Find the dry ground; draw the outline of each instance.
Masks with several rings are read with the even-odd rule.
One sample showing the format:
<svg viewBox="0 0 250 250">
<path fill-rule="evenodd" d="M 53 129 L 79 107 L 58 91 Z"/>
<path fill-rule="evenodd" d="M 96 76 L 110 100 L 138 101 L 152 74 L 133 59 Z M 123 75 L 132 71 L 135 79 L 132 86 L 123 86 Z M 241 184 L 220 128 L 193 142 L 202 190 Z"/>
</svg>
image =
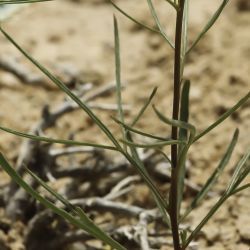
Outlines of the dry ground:
<svg viewBox="0 0 250 250">
<path fill-rule="evenodd" d="M 24 8 L 3 23 L 3 28 L 36 58 L 66 80 L 72 76 L 77 77 L 79 84 L 92 83 L 95 89 L 114 80 L 113 30 L 112 17 L 114 9 L 103 0 L 61 1 L 38 3 Z M 232 0 L 216 25 L 189 56 L 184 74 L 192 80 L 191 95 L 190 120 L 200 131 L 215 120 L 249 90 L 250 56 L 250 14 L 247 3 L 239 8 L 237 0 Z M 154 101 L 169 117 L 171 113 L 173 62 L 173 51 L 156 35 L 142 29 L 116 12 L 119 21 L 121 42 L 122 78 L 126 86 L 123 92 L 124 102 L 133 108 L 127 114 L 128 120 L 135 115 L 154 87 L 158 85 L 158 91 Z M 234 165 L 250 144 L 250 115 L 248 103 L 212 132 L 194 145 L 189 156 L 190 165 L 189 172 L 189 181 L 198 185 L 204 183 L 220 159 L 236 127 L 240 129 L 239 143 L 227 170 L 215 188 L 215 192 L 220 193 L 228 181 Z M 64 95 L 46 80 L 44 85 L 31 86 L 0 67 L 0 97 L 1 103 L 0 116 L 1 124 L 22 131 L 28 131 L 40 118 L 42 109 L 47 103 L 53 108 L 62 102 Z M 224 207 L 217 213 L 204 229 L 198 241 L 198 249 L 207 250 L 248 250 L 250 245 L 250 212 L 249 191 L 245 191 L 228 201 Z M 53 130 L 49 129 L 47 133 L 56 137 L 67 137 L 70 133 L 74 133 L 75 138 L 101 142 L 106 139 L 81 111 L 75 111 L 59 120 Z M 220 2 L 216 0 L 206 1 L 192 0 L 190 11 L 190 40 L 193 40 Z M 0 59 L 4 61 L 17 59 L 18 63 L 34 74 L 39 75 L 38 71 L 1 35 Z M 119 0 L 119 5 L 138 19 L 153 26 L 147 6 L 146 1 Z M 12 162 L 16 160 L 22 140 L 11 135 L 1 132 L 0 149 Z M 0 235 L 11 249 L 23 249 L 22 237 L 24 225 L 20 222 L 15 222 L 15 228 L 10 228 L 8 232 L 0 229 Z M 147 131 L 163 135 L 169 133 L 168 129 L 155 119 L 153 112 L 149 110 L 137 126 Z M 174 25 L 174 14 L 164 1 L 158 0 L 156 6 L 168 33 L 173 37 Z M 207 200 L 189 219 L 190 224 L 195 226 L 216 200 L 215 196 Z M 110 118 L 110 111 L 102 111 L 96 110 L 97 114 L 118 134 L 118 129 Z M 135 194 L 131 201 L 135 201 L 142 195 L 148 196 L 147 190 L 138 188 L 134 190 Z M 114 103 L 115 99 L 113 95 L 97 99 L 98 103 Z M 5 185 L 8 181 L 6 174 L 1 172 L 0 185 Z M 3 206 L 1 220 L 6 220 Z M 143 197 L 139 204 L 148 201 L 147 197 Z"/>
</svg>

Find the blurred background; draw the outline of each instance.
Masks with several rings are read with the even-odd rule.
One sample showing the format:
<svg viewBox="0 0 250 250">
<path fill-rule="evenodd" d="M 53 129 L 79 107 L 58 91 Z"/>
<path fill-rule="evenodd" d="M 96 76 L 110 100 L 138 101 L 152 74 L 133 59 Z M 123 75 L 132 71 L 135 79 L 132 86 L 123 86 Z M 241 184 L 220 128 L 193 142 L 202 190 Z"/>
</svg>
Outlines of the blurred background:
<svg viewBox="0 0 250 250">
<path fill-rule="evenodd" d="M 74 91 L 92 93 L 113 84 L 115 79 L 113 24 L 113 12 L 117 16 L 120 30 L 123 92 L 123 101 L 127 108 L 126 119 L 130 121 L 150 94 L 154 87 L 159 86 L 154 102 L 167 116 L 171 116 L 172 104 L 173 74 L 173 51 L 159 35 L 143 29 L 116 11 L 107 0 L 56 0 L 51 2 L 21 5 L 0 6 L 0 18 L 2 26 L 23 48 L 60 78 Z M 190 106 L 190 121 L 201 131 L 237 102 L 250 88 L 250 9 L 249 0 L 235 0 L 230 2 L 215 25 L 190 54 L 187 59 L 184 76 L 191 80 Z M 4 36 L 0 34 L 0 124 L 20 131 L 31 131 L 49 111 L 54 111 L 67 101 L 62 93 L 8 42 Z M 216 187 L 215 193 L 221 193 L 229 179 L 233 167 L 239 158 L 250 145 L 250 114 L 248 102 L 221 125 L 193 146 L 189 156 L 188 180 L 196 185 L 202 185 L 216 166 L 231 138 L 236 127 L 240 129 L 239 141 L 229 167 Z M 223 250 L 248 250 L 250 242 L 249 192 L 245 191 L 230 200 L 226 204 L 205 227 L 198 241 L 198 249 Z M 57 138 L 84 140 L 106 143 L 106 138 L 82 111 L 76 109 L 61 117 L 53 125 L 46 128 L 46 135 Z M 27 226 L 33 215 L 22 219 L 12 214 L 8 216 L 6 201 L 2 198 L 0 214 L 0 249 L 38 249 L 27 245 Z M 190 0 L 189 44 L 193 41 L 220 4 L 220 0 L 201 1 L 197 0 Z M 115 93 L 108 88 L 108 93 L 98 95 L 90 105 L 112 130 L 116 134 L 120 133 L 119 128 L 109 117 L 116 115 L 115 106 Z M 24 140 L 0 131 L 0 150 L 14 165 L 18 165 Z M 119 0 L 114 2 L 142 22 L 150 26 L 155 26 L 145 1 Z M 167 33 L 174 41 L 175 14 L 166 1 L 155 0 L 155 6 Z M 170 129 L 158 121 L 150 108 L 137 125 L 140 129 L 163 136 L 169 135 Z M 219 197 L 215 194 L 207 200 L 189 219 L 190 224 L 195 226 Z M 150 194 L 143 185 L 135 191 L 132 201 L 144 197 L 139 202 L 143 207 Z M 0 184 L 3 188 L 10 183 L 6 173 L 0 171 Z M 59 190 L 63 183 L 53 184 Z M 86 245 L 86 249 L 94 249 Z M 11 224 L 11 217 L 15 224 Z"/>
</svg>

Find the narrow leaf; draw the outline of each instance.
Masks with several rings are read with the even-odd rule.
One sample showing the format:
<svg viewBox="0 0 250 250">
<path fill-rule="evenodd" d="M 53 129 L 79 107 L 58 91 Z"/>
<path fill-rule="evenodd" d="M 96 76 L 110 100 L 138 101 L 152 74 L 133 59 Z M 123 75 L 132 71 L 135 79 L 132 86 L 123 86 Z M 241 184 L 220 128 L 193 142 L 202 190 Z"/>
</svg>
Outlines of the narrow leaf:
<svg viewBox="0 0 250 250">
<path fill-rule="evenodd" d="M 237 194 L 237 193 L 249 188 L 250 188 L 250 183 L 249 183 L 247 184 L 246 184 L 236 189 L 230 193 L 230 195 L 234 195 Z"/>
<path fill-rule="evenodd" d="M 250 163 L 245 169 L 244 167 L 246 163 L 250 157 L 250 149 L 247 150 L 247 151 L 240 160 L 236 166 L 235 170 L 232 177 L 229 185 L 226 192 L 229 193 L 234 191 L 240 184 L 249 173 L 250 169 Z"/>
<path fill-rule="evenodd" d="M 189 117 L 189 98 L 190 82 L 189 80 L 185 80 L 183 84 L 181 98 L 180 116 L 180 120 L 184 122 L 188 123 Z M 181 128 L 180 127 L 179 134 L 179 139 L 182 140 L 187 140 L 188 132 L 187 134 L 187 129 Z"/>
<path fill-rule="evenodd" d="M 142 116 L 143 115 L 145 111 L 148 107 L 151 102 L 157 91 L 157 87 L 154 87 L 154 88 L 151 94 L 147 100 L 139 111 L 138 113 L 131 124 L 131 127 L 135 126 L 136 124 Z"/>
<path fill-rule="evenodd" d="M 165 141 L 167 139 L 169 138 L 165 138 L 158 136 L 156 136 L 152 134 L 146 133 L 140 130 L 134 128 L 124 123 L 123 123 L 120 121 L 113 117 L 112 118 L 115 122 L 120 124 L 129 131 L 134 133 L 139 134 L 146 137 L 158 140 Z"/>
<path fill-rule="evenodd" d="M 153 0 L 147 0 L 151 14 L 154 19 L 155 22 L 161 34 L 168 44 L 174 49 L 174 45 L 171 41 L 170 39 L 165 32 L 159 19 L 153 4 L 152 1 Z"/>
<path fill-rule="evenodd" d="M 160 204 L 162 210 L 166 212 L 168 208 L 168 204 L 167 203 L 162 196 L 157 188 L 154 184 L 149 176 L 145 174 L 145 173 L 135 160 L 129 155 L 125 152 L 124 152 L 119 143 L 108 129 L 100 120 L 88 107 L 85 103 L 84 103 L 73 93 L 58 79 L 54 76 L 44 67 L 40 64 L 23 50 L 4 30 L 0 27 L 1 32 L 3 33 L 8 40 L 34 64 L 50 79 L 63 91 L 83 109 L 94 121 L 114 144 L 118 151 L 120 151 L 132 165 L 136 167 L 137 170 L 151 190 L 156 198 L 157 198 L 157 204 Z M 118 248 L 116 249 L 120 249 L 122 248 Z"/>
<path fill-rule="evenodd" d="M 167 2 L 171 5 L 177 10 L 178 6 L 177 5 L 176 0 L 174 2 L 170 0 L 164 0 Z"/>
<path fill-rule="evenodd" d="M 135 143 L 130 141 L 125 140 L 121 140 L 122 143 L 123 141 L 123 143 L 131 146 L 131 145 L 135 147 L 142 148 L 160 148 L 164 146 L 169 145 L 185 143 L 185 142 L 177 140 L 170 140 L 162 141 L 158 141 L 154 143 L 150 143 L 146 144 Z"/>
<path fill-rule="evenodd" d="M 71 223 L 71 224 L 76 226 L 86 231 L 92 235 L 93 236 L 101 240 L 112 247 L 113 248 L 119 250 L 125 250 L 125 248 L 121 246 L 121 245 L 106 234 L 99 228 L 89 219 L 90 224 L 87 225 L 82 222 L 64 210 L 55 206 L 54 204 L 43 197 L 36 191 L 25 182 L 9 164 L 5 159 L 1 153 L 0 156 L 0 163 L 2 167 L 10 176 L 15 182 L 27 191 L 30 195 L 41 203 L 45 206 L 50 209 L 55 213 L 62 217 Z"/>
<path fill-rule="evenodd" d="M 121 86 L 121 69 L 120 52 L 120 48 L 119 33 L 117 21 L 116 17 L 114 15 L 114 30 L 115 56 L 115 64 L 116 86 L 117 102 L 119 119 L 124 123 L 124 114 L 122 105 Z M 125 137 L 126 129 L 122 126 L 120 126 L 122 131 L 124 141 L 126 136 Z M 124 149 L 126 150 L 126 146 Z"/>
<path fill-rule="evenodd" d="M 166 117 L 159 111 L 153 106 L 154 111 L 161 121 L 169 125 L 174 126 L 190 131 L 189 142 L 189 143 L 193 141 L 194 137 L 195 137 L 196 129 L 192 124 L 185 122 L 177 120 L 170 119 Z"/>
<path fill-rule="evenodd" d="M 211 18 L 200 33 L 193 43 L 189 49 L 187 53 L 189 53 L 198 43 L 201 39 L 209 30 L 214 24 L 217 20 L 221 14 L 223 10 L 226 6 L 229 1 L 230 0 L 223 0 L 223 1 L 217 10 L 213 15 Z"/>
<path fill-rule="evenodd" d="M 170 222 L 168 216 L 168 211 L 169 207 L 167 201 L 164 199 L 159 190 L 155 185 L 152 180 L 139 157 L 135 148 L 133 146 L 132 148 L 132 158 L 129 154 L 125 153 L 124 155 L 127 159 L 137 170 L 140 174 L 152 193 L 158 207 L 163 216 L 164 220 L 170 228 Z"/>
<path fill-rule="evenodd" d="M 239 130 L 237 128 L 230 143 L 224 155 L 219 164 L 207 181 L 199 192 L 194 199 L 182 218 L 182 221 L 198 204 L 202 203 L 201 202 L 211 189 L 220 176 L 227 165 L 231 157 L 236 144 L 238 139 L 239 134 Z"/>
<path fill-rule="evenodd" d="M 106 145 L 91 143 L 87 142 L 83 142 L 72 140 L 55 139 L 46 137 L 39 136 L 21 132 L 7 128 L 0 126 L 0 130 L 2 130 L 8 133 L 14 134 L 14 135 L 30 139 L 32 140 L 45 142 L 50 143 L 56 143 L 60 144 L 69 145 L 88 146 L 92 147 L 105 149 L 112 150 L 116 151 L 117 149 L 114 147 Z"/>
<path fill-rule="evenodd" d="M 148 30 L 153 32 L 158 33 L 160 34 L 159 30 L 157 30 L 148 26 L 137 20 L 123 10 L 117 5 L 112 1 L 114 0 L 108 0 L 113 6 L 116 9 L 122 14 L 135 23 L 144 28 Z"/>
<path fill-rule="evenodd" d="M 215 213 L 224 203 L 226 200 L 234 194 L 249 187 L 248 185 L 242 187 L 242 190 L 240 187 L 237 191 L 237 184 L 235 187 L 234 179 L 234 177 L 227 190 L 221 197 L 214 206 L 210 209 L 208 213 L 199 224 L 193 231 L 188 238 L 183 247 L 185 249 L 189 244 L 198 234 L 203 227 Z M 250 149 L 243 157 L 238 164 L 236 168 L 239 170 L 243 167 L 250 155 Z M 236 179 L 237 179 L 237 174 L 235 175 Z"/>
<path fill-rule="evenodd" d="M 229 197 L 227 195 L 223 195 L 215 205 L 210 209 L 208 213 L 202 220 L 198 225 L 192 232 L 185 242 L 182 247 L 184 249 L 186 249 L 189 244 L 195 239 L 203 227 L 203 226 L 207 224 L 207 223 L 211 218 L 224 203 Z"/>
<path fill-rule="evenodd" d="M 56 192 L 39 177 L 26 167 L 25 166 L 25 171 L 30 175 L 45 189 L 51 194 L 58 200 L 73 212 L 76 213 L 75 208 L 72 204 L 61 195 Z"/>
<path fill-rule="evenodd" d="M 189 13 L 189 0 L 185 0 L 184 8 L 183 19 L 182 35 L 181 50 L 181 75 L 183 75 L 184 67 L 186 56 L 187 47 L 188 43 L 188 31 Z"/>
<path fill-rule="evenodd" d="M 0 0 L 0 5 L 5 4 L 18 4 L 31 3 L 42 2 L 49 1 L 53 1 L 51 0 Z"/>
<path fill-rule="evenodd" d="M 247 102 L 250 97 L 250 92 L 249 92 L 241 99 L 230 109 L 220 116 L 218 120 L 212 124 L 202 132 L 199 134 L 194 138 L 194 142 L 198 140 L 202 137 L 208 133 L 216 127 L 226 119 L 239 108 L 245 103 Z"/>
<path fill-rule="evenodd" d="M 168 213 L 168 205 L 166 201 L 163 198 L 160 192 L 153 182 L 147 170 L 144 165 L 144 164 L 140 158 L 136 148 L 133 144 L 134 143 L 131 135 L 130 131 L 127 131 L 126 135 L 127 140 L 132 143 L 129 146 L 132 156 L 132 157 L 126 152 L 124 155 L 132 165 L 133 166 L 135 167 L 142 177 L 144 181 L 145 181 L 151 192 L 157 205 L 157 206 L 163 217 L 163 219 L 170 229 L 170 221 L 167 211 Z"/>
<path fill-rule="evenodd" d="M 98 117 L 93 113 L 91 109 L 74 94 L 66 85 L 53 75 L 44 67 L 38 62 L 33 58 L 24 50 L 0 27 L 0 30 L 9 41 L 27 58 L 39 69 L 54 83 L 64 92 L 77 104 L 79 105 L 79 107 L 83 109 L 95 123 L 106 135 L 113 143 L 118 150 L 121 150 L 121 147 L 118 142 L 115 138 L 112 133 Z"/>
</svg>

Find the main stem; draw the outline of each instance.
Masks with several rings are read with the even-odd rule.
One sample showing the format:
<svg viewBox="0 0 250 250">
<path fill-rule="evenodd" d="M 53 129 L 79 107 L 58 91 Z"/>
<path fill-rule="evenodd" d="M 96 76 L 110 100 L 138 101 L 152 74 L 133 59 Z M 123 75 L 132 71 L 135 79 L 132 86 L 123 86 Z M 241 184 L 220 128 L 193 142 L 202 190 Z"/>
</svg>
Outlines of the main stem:
<svg viewBox="0 0 250 250">
<path fill-rule="evenodd" d="M 179 116 L 180 96 L 181 74 L 181 55 L 182 35 L 183 19 L 185 0 L 180 0 L 178 9 L 177 10 L 176 24 L 175 43 L 175 50 L 174 73 L 174 91 L 173 104 L 172 119 L 178 120 Z M 172 172 L 171 175 L 171 186 L 169 198 L 171 227 L 173 238 L 174 250 L 181 250 L 179 235 L 178 216 L 178 193 L 177 195 L 178 189 L 178 178 L 177 174 L 178 164 L 178 149 L 177 145 L 172 145 L 171 148 Z M 171 137 L 174 141 L 178 139 L 178 128 L 173 126 L 172 127 L 172 132 Z"/>
</svg>

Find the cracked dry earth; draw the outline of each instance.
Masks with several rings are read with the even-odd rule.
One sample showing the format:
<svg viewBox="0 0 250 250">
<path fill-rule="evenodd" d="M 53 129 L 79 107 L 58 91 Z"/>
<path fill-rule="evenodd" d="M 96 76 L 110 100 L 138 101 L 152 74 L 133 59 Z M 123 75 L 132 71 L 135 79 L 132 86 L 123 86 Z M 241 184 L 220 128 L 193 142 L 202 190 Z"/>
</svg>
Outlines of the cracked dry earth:
<svg viewBox="0 0 250 250">
<path fill-rule="evenodd" d="M 39 3 L 26 6 L 16 12 L 3 23 L 3 28 L 36 58 L 61 77 L 76 76 L 81 84 L 92 83 L 95 88 L 114 81 L 113 28 L 112 22 L 114 9 L 104 0 L 62 0 L 45 3 Z M 250 88 L 250 10 L 248 1 L 231 0 L 216 24 L 188 57 L 184 75 L 192 81 L 190 99 L 190 122 L 201 130 L 211 123 L 241 98 Z M 124 103 L 128 104 L 133 108 L 128 111 L 126 119 L 133 117 L 149 95 L 154 87 L 158 85 L 158 91 L 154 103 L 170 117 L 171 111 L 171 102 L 173 66 L 173 51 L 156 35 L 142 29 L 116 12 L 119 21 L 121 42 L 122 78 L 126 86 L 123 92 Z M 202 185 L 213 171 L 221 157 L 236 127 L 240 129 L 239 141 L 229 165 L 213 191 L 213 197 L 209 198 L 189 216 L 187 222 L 193 227 L 198 224 L 203 217 L 216 201 L 228 182 L 234 166 L 240 157 L 250 145 L 250 103 L 248 102 L 231 117 L 193 146 L 189 156 L 188 180 L 197 185 Z M 0 68 L 0 116 L 1 124 L 22 131 L 28 131 L 40 118 L 42 109 L 47 103 L 52 107 L 62 102 L 64 95 L 48 81 L 36 85 L 28 84 L 4 68 L 1 63 Z M 250 250 L 250 194 L 248 189 L 228 200 L 203 229 L 196 243 L 199 250 Z M 51 136 L 64 138 L 73 131 L 76 139 L 104 142 L 105 138 L 81 111 L 75 111 L 68 116 L 63 118 L 51 129 L 46 132 Z M 0 249 L 25 250 L 24 239 L 26 223 L 18 220 L 11 223 L 3 203 L 0 208 Z M 192 0 L 190 4 L 190 40 L 193 40 L 216 8 L 220 4 L 219 0 L 202 1 Z M 0 61 L 14 61 L 33 75 L 41 75 L 1 34 Z M 117 3 L 129 13 L 148 25 L 153 25 L 146 1 L 120 0 Z M 23 140 L 0 131 L 0 149 L 12 163 L 15 163 Z M 138 123 L 138 127 L 146 131 L 162 135 L 169 133 L 169 129 L 156 120 L 152 111 L 148 110 L 142 120 Z M 174 27 L 174 14 L 164 1 L 157 0 L 155 5 L 168 33 L 173 37 Z M 135 202 L 142 206 L 150 200 L 148 190 L 141 184 L 134 188 L 132 193 L 127 194 L 129 202 Z M 110 112 L 96 110 L 97 113 L 116 134 L 119 130 L 110 118 Z M 10 180 L 1 169 L 0 176 L 0 184 L 3 188 Z M 102 103 L 114 103 L 115 96 L 111 95 L 97 99 Z M 186 204 L 191 201 L 191 196 L 187 195 Z M 172 249 L 169 245 L 160 249 Z"/>
</svg>

